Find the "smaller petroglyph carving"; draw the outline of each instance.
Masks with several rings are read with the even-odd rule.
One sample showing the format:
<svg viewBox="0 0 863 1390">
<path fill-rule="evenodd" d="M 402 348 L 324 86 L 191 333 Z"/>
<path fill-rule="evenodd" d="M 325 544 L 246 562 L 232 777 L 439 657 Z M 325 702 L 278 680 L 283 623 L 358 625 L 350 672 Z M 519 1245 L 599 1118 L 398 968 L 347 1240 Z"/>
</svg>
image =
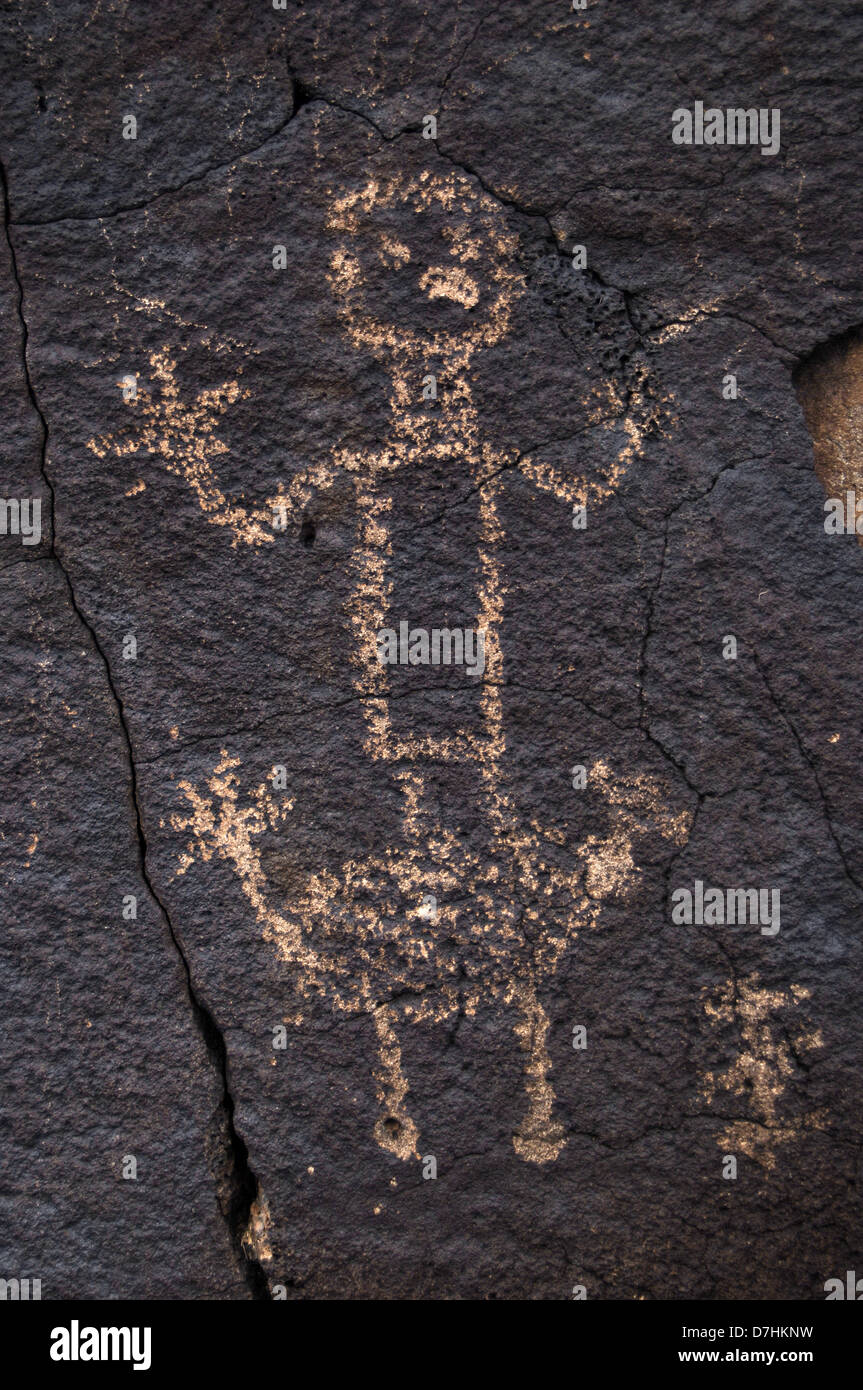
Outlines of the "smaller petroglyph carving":
<svg viewBox="0 0 863 1390">
<path fill-rule="evenodd" d="M 737 982 L 732 979 L 704 999 L 704 1009 L 714 1028 L 733 1027 L 740 1035 L 740 1050 L 734 1062 L 723 1072 L 705 1073 L 703 1097 L 708 1105 L 716 1103 L 722 1093 L 746 1097 L 752 1118 L 729 1121 L 715 1142 L 725 1151 L 742 1152 L 769 1170 L 775 1166 L 777 1147 L 798 1137 L 804 1129 L 823 1128 L 825 1112 L 813 1110 L 791 1121 L 783 1121 L 780 1112 L 788 1081 L 798 1069 L 797 1057 L 823 1047 L 820 1031 L 785 1026 L 780 1017 L 770 1017 L 795 1009 L 812 995 L 810 990 L 794 984 L 786 991 L 764 989 L 756 972 Z"/>
</svg>

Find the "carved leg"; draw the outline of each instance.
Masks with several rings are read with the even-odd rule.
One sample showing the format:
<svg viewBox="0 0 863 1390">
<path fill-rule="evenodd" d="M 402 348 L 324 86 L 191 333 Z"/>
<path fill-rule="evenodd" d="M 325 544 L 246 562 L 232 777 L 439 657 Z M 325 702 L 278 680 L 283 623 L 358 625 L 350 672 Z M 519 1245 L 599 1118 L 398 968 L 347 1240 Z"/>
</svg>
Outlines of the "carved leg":
<svg viewBox="0 0 863 1390">
<path fill-rule="evenodd" d="M 394 1027 L 394 1013 L 388 1005 L 380 1004 L 373 1008 L 372 1015 L 378 1039 L 379 1061 L 375 1074 L 382 1113 L 375 1126 L 375 1137 L 381 1147 L 403 1159 L 419 1156 L 416 1148 L 419 1135 L 418 1129 L 404 1108 L 404 1099 L 409 1088 L 401 1066 L 401 1050 Z"/>
<path fill-rule="evenodd" d="M 521 1013 L 515 1026 L 516 1036 L 527 1055 L 525 1067 L 525 1087 L 529 1103 L 528 1111 L 513 1138 L 514 1150 L 523 1160 L 542 1164 L 556 1159 L 566 1143 L 562 1128 L 552 1117 L 554 1091 L 547 1077 L 552 1065 L 547 1051 L 546 1040 L 549 1023 L 547 1016 L 537 996 L 534 981 L 530 980 L 515 987 L 514 997 Z"/>
</svg>

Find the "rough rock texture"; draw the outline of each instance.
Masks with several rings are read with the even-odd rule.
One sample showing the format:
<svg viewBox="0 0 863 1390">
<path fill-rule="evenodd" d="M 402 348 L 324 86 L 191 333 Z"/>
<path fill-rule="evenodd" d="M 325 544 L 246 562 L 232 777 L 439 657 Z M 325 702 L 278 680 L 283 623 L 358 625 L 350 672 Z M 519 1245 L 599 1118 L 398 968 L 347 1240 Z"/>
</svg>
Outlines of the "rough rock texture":
<svg viewBox="0 0 863 1390">
<path fill-rule="evenodd" d="M 2 157 L 7 239 L 0 265 L 5 499 L 42 499 L 42 541 L 0 536 L 5 617 L 2 756 L 4 1124 L 0 1276 L 42 1277 L 43 1296 L 559 1298 L 812 1298 L 861 1260 L 861 654 L 862 555 L 852 536 L 825 533 L 823 503 L 837 470 L 815 472 L 811 434 L 842 440 L 841 479 L 860 478 L 860 359 L 846 337 L 862 322 L 858 4 L 612 2 L 306 4 L 18 0 L 5 33 Z M 672 111 L 696 103 L 781 110 L 781 149 L 673 144 Z M 673 893 L 696 883 L 780 892 L 781 928 L 675 922 Z M 400 625 L 484 632 L 484 665 L 380 664 L 375 634 Z"/>
</svg>

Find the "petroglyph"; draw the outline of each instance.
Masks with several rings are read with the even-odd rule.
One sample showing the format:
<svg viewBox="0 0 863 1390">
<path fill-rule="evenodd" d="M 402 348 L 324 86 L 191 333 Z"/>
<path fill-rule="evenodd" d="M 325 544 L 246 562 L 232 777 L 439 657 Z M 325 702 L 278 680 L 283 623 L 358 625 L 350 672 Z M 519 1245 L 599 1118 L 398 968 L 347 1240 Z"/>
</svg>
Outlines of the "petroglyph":
<svg viewBox="0 0 863 1390">
<path fill-rule="evenodd" d="M 770 1171 L 775 1166 L 777 1147 L 798 1137 L 804 1129 L 823 1127 L 826 1116 L 824 1111 L 811 1111 L 791 1121 L 783 1121 L 780 1113 L 788 1082 L 798 1068 L 797 1056 L 823 1048 L 820 1030 L 808 1031 L 799 1027 L 790 1032 L 780 1019 L 770 1015 L 794 1009 L 811 997 L 811 990 L 793 984 L 788 991 L 764 989 L 756 972 L 737 982 L 730 980 L 704 1000 L 704 1010 L 715 1028 L 732 1026 L 740 1035 L 740 1049 L 735 1060 L 723 1073 L 705 1073 L 703 1097 L 708 1105 L 715 1104 L 722 1093 L 745 1097 L 753 1118 L 729 1121 L 715 1142 L 725 1151 L 744 1153 Z"/>
<path fill-rule="evenodd" d="M 501 839 L 491 831 L 483 854 L 476 854 L 423 807 L 422 775 L 412 769 L 398 772 L 405 794 L 403 844 L 364 861 L 346 861 L 339 872 L 311 874 L 303 892 L 288 905 L 274 906 L 262 866 L 259 839 L 276 828 L 292 803 L 275 806 L 261 785 L 243 805 L 236 770 L 240 761 L 224 754 L 202 793 L 185 780 L 178 784 L 192 811 L 172 817 L 173 829 L 193 832 L 177 872 L 185 874 L 196 857 L 208 862 L 215 854 L 231 865 L 263 931 L 289 967 L 300 998 L 325 997 L 337 1010 L 371 1019 L 380 1048 L 376 1078 L 382 1111 L 374 1132 L 381 1146 L 403 1158 L 415 1155 L 418 1133 L 404 1103 L 409 1088 L 402 1067 L 397 1025 L 446 1020 L 461 1012 L 474 1016 L 481 1000 L 493 999 L 512 1014 L 515 1038 L 525 1054 L 526 1114 L 512 1135 L 519 1156 L 542 1164 L 558 1156 L 566 1138 L 554 1116 L 547 1037 L 549 1021 L 539 996 L 542 983 L 552 977 L 579 930 L 597 925 L 603 901 L 630 889 L 638 877 L 632 849 L 639 834 L 656 830 L 674 844 L 684 839 L 690 818 L 662 810 L 656 781 L 643 776 L 614 778 L 602 761 L 590 768 L 590 782 L 603 790 L 614 827 L 606 837 L 589 836 L 573 853 L 550 837 L 521 825 L 506 797 L 499 796 Z M 438 904 L 432 913 L 422 905 L 430 892 Z"/>
<path fill-rule="evenodd" d="M 330 283 L 351 342 L 386 363 L 391 379 L 391 435 L 378 453 L 335 452 L 331 461 L 300 473 L 270 504 L 296 515 L 341 473 L 354 482 L 357 524 L 349 614 L 352 680 L 364 713 L 366 756 L 389 767 L 402 793 L 401 842 L 361 862 L 346 861 L 339 873 L 313 872 L 295 902 L 274 906 L 256 843 L 285 813 L 260 785 L 247 806 L 241 804 L 236 760 L 225 751 L 202 793 L 186 781 L 179 784 L 192 813 L 173 817 L 173 828 L 193 832 L 178 872 L 215 854 L 230 863 L 264 933 L 293 971 L 299 994 L 324 996 L 336 1008 L 372 1020 L 380 1053 L 376 1076 L 381 1112 L 374 1134 L 382 1147 L 403 1158 L 417 1154 L 418 1131 L 408 1112 L 398 1026 L 475 1012 L 481 1000 L 495 1000 L 512 1014 L 515 1040 L 523 1052 L 527 1111 L 512 1133 L 515 1150 L 523 1159 L 543 1164 L 558 1157 L 567 1136 L 555 1114 L 548 1044 L 549 1021 L 539 995 L 580 929 L 596 925 L 603 901 L 627 891 L 637 879 L 634 841 L 652 831 L 680 844 L 689 818 L 663 809 L 661 787 L 651 778 L 626 773 L 615 777 L 604 761 L 594 762 L 589 778 L 608 806 L 611 830 L 571 850 L 542 825 L 524 826 L 506 784 L 502 631 L 507 586 L 498 554 L 504 533 L 498 511 L 504 465 L 518 462 L 481 440 L 469 369 L 475 353 L 505 337 L 522 284 L 512 264 L 517 243 L 502 221 L 499 207 L 464 178 L 436 179 L 426 173 L 414 179 L 373 180 L 335 200 L 328 227 L 338 240 L 331 259 Z M 394 731 L 389 701 L 390 675 L 377 659 L 376 635 L 390 613 L 393 497 L 385 485 L 389 473 L 436 459 L 455 460 L 477 487 L 479 533 L 475 627 L 485 633 L 485 668 L 478 686 L 479 727 L 455 727 L 443 737 Z M 535 486 L 567 504 L 598 504 L 611 495 L 640 442 L 640 426 L 633 417 L 625 424 L 625 448 L 598 479 L 523 458 L 518 465 Z M 430 806 L 428 771 L 435 764 L 454 762 L 473 770 L 464 795 L 480 804 L 484 843 L 469 849 L 457 833 L 458 811 L 447 825 Z M 166 456 L 210 502 L 216 483 L 201 467 L 190 424 Z M 434 415 L 417 408 L 414 387 L 432 360 L 447 388 Z M 239 538 L 255 543 L 261 518 L 247 512 L 242 522 L 219 494 L 209 511 L 210 519 L 237 526 Z M 402 283 L 398 297 L 387 288 L 394 271 L 414 275 L 415 305 Z M 405 209 L 414 212 L 422 256 L 405 239 Z M 160 369 L 169 400 L 176 400 L 167 362 Z M 422 907 L 430 893 L 439 905 L 432 913 Z"/>
</svg>

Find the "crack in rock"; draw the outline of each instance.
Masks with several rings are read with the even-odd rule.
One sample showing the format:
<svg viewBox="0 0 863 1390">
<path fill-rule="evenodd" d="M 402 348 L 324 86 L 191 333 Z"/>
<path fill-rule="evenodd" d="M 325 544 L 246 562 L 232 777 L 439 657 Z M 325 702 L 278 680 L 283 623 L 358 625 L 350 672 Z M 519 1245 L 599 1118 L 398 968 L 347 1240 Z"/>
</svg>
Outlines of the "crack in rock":
<svg viewBox="0 0 863 1390">
<path fill-rule="evenodd" d="M 114 681 L 108 658 L 93 625 L 79 604 L 68 570 L 56 547 L 55 488 L 46 465 L 50 429 L 37 397 L 28 361 L 29 329 L 24 309 L 24 292 L 11 232 L 9 185 L 5 166 L 0 162 L 0 178 L 4 199 L 4 225 L 17 297 L 17 311 L 21 332 L 21 367 L 27 395 L 40 427 L 40 472 L 49 497 L 50 542 L 48 557 L 55 563 L 61 575 L 72 608 L 104 668 L 106 682 L 117 713 L 129 769 L 131 797 L 134 813 L 139 872 L 166 927 L 183 971 L 192 1015 L 220 1083 L 221 1095 L 209 1142 L 211 1160 L 217 1168 L 216 1182 L 219 1205 L 227 1225 L 232 1247 L 253 1299 L 269 1299 L 269 1283 L 256 1253 L 259 1246 L 255 1238 L 256 1219 L 263 1202 L 258 1181 L 250 1166 L 247 1147 L 234 1122 L 235 1105 L 229 1083 L 227 1050 L 222 1032 L 194 984 L 188 958 L 166 905 L 158 893 L 147 866 L 148 853 L 133 746 L 123 701 Z"/>
</svg>

